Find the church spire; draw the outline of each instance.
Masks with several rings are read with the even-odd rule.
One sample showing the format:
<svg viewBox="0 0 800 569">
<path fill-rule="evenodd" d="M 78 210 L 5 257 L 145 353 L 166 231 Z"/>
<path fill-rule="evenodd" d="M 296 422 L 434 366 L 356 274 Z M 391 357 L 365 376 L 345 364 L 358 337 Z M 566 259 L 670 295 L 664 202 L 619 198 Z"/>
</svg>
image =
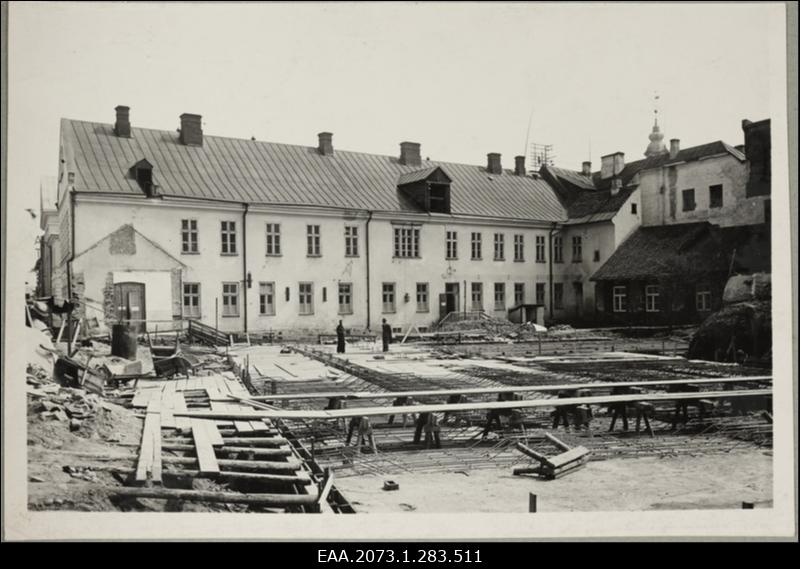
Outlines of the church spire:
<svg viewBox="0 0 800 569">
<path fill-rule="evenodd" d="M 658 125 L 658 112 L 657 101 L 660 99 L 657 93 L 654 98 L 654 124 L 649 137 L 650 142 L 644 154 L 647 157 L 658 156 L 669 152 L 663 143 L 664 135 L 662 134 Z"/>
</svg>

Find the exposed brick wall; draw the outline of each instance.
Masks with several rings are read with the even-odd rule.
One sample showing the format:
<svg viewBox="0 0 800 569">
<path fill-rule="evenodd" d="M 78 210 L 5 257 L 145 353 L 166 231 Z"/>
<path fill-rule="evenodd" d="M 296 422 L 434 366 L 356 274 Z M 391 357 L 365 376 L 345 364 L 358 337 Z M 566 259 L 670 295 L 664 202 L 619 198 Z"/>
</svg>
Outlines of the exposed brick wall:
<svg viewBox="0 0 800 569">
<path fill-rule="evenodd" d="M 105 284 L 103 290 L 103 304 L 105 319 L 105 324 L 110 327 L 112 325 L 117 322 L 116 306 L 114 294 L 114 287 L 113 272 L 107 273 Z"/>
<path fill-rule="evenodd" d="M 76 319 L 84 318 L 86 314 L 84 303 L 85 291 L 85 281 L 83 272 L 73 274 L 72 280 L 73 294 L 73 300 L 78 304 L 73 312 L 73 317 Z"/>
<path fill-rule="evenodd" d="M 180 268 L 175 268 L 171 270 L 172 299 L 173 317 L 181 318 L 182 313 L 182 279 L 181 277 L 182 273 Z"/>
</svg>

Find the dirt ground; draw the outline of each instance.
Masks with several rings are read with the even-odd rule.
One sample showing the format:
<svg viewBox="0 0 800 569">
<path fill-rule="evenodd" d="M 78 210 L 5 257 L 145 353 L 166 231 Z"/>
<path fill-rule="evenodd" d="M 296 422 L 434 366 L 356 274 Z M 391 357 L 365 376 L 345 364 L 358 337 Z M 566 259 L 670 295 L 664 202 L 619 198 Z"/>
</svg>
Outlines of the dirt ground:
<svg viewBox="0 0 800 569">
<path fill-rule="evenodd" d="M 526 476 L 513 476 L 510 469 L 484 469 L 461 473 L 441 473 L 399 474 L 391 477 L 357 476 L 336 479 L 336 484 L 359 513 L 388 513 L 409 512 L 432 513 L 520 513 L 528 511 L 529 493 L 537 494 L 537 510 L 541 512 L 712 509 L 739 509 L 743 502 L 754 502 L 757 508 L 772 507 L 772 451 L 749 450 L 695 457 L 616 459 L 590 462 L 582 469 L 559 479 L 548 481 Z M 383 491 L 383 482 L 389 479 L 399 483 L 399 490 Z"/>
</svg>

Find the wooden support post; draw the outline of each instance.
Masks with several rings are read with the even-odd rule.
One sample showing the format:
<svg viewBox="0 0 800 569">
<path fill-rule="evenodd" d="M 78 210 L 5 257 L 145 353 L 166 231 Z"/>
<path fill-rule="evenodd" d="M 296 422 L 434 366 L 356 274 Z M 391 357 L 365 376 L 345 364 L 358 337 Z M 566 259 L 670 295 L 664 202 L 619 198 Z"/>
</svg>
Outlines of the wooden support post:
<svg viewBox="0 0 800 569">
<path fill-rule="evenodd" d="M 571 447 L 551 434 L 549 433 L 545 433 L 545 437 L 554 444 L 562 450 L 567 451 L 571 450 Z"/>
<path fill-rule="evenodd" d="M 537 495 L 532 493 L 529 493 L 529 513 L 536 513 L 537 511 Z"/>
</svg>

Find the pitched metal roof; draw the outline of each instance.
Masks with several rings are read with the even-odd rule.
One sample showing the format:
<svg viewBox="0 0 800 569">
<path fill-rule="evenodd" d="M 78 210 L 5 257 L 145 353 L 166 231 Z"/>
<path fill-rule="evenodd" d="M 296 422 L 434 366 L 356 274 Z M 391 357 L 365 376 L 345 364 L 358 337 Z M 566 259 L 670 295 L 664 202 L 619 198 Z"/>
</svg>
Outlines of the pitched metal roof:
<svg viewBox="0 0 800 569">
<path fill-rule="evenodd" d="M 64 139 L 74 150 L 76 169 L 75 189 L 80 192 L 104 192 L 141 195 L 142 191 L 128 173 L 129 168 L 139 160 L 146 159 L 154 165 L 153 176 L 160 195 L 267 204 L 309 205 L 392 212 L 420 212 L 419 208 L 397 191 L 398 180 L 402 175 L 421 170 L 419 166 L 405 166 L 395 157 L 336 150 L 333 155 L 321 155 L 317 148 L 204 135 L 202 146 L 186 146 L 180 143 L 176 132 L 133 128 L 129 139 L 115 136 L 112 125 L 63 119 L 61 126 Z M 443 166 L 451 180 L 451 210 L 453 214 L 547 221 L 564 221 L 566 213 L 551 186 L 541 179 L 515 175 L 508 169 L 501 175 L 490 175 L 482 166 L 426 161 L 425 167 Z"/>
<path fill-rule="evenodd" d="M 396 185 L 404 185 L 426 179 L 438 170 L 445 171 L 439 166 L 435 166 L 412 172 L 408 172 L 401 174 Z M 449 177 L 445 172 L 445 176 Z"/>
</svg>

